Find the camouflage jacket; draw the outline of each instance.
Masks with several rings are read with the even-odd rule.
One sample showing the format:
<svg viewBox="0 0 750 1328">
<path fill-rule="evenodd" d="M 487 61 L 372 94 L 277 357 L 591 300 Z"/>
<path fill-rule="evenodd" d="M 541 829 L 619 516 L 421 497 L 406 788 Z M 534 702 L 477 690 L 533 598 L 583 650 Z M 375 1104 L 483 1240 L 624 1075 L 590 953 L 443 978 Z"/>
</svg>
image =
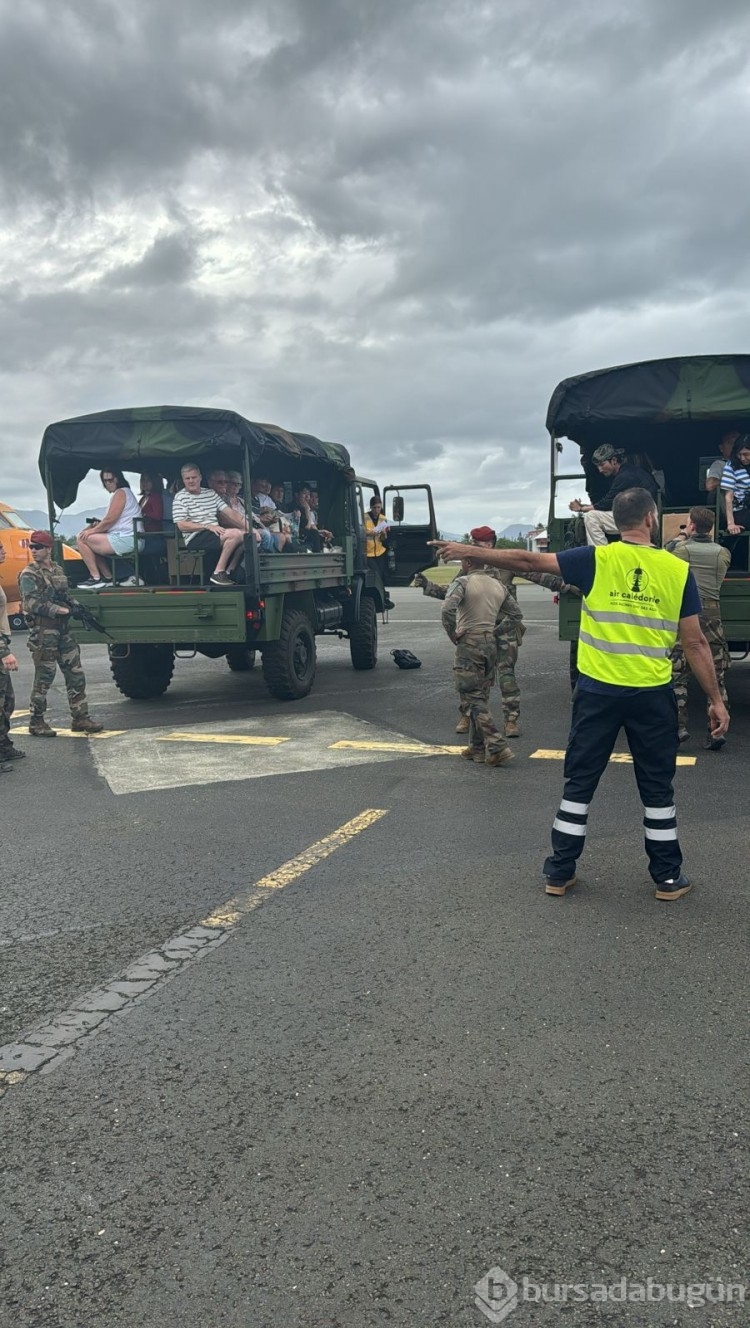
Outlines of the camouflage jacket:
<svg viewBox="0 0 750 1328">
<path fill-rule="evenodd" d="M 577 588 L 568 584 L 560 577 L 553 574 L 527 572 L 522 574 L 522 579 L 542 586 L 554 593 L 560 593 L 564 591 L 580 594 Z M 487 567 L 483 568 L 487 574 L 493 576 L 505 586 L 515 598 L 517 594 L 515 582 L 517 574 L 510 570 L 498 568 Z M 438 585 L 428 580 L 422 588 L 424 595 L 444 600 L 449 587 Z"/>
<path fill-rule="evenodd" d="M 43 567 L 31 562 L 19 575 L 19 590 L 22 601 L 23 612 L 28 617 L 30 629 L 37 625 L 40 618 L 59 618 L 55 596 L 60 594 L 69 595 L 68 583 L 63 571 L 55 562 L 48 567 Z"/>
<path fill-rule="evenodd" d="M 451 640 L 456 640 L 457 617 L 466 597 L 468 582 L 475 577 L 488 577 L 501 587 L 504 592 L 503 599 L 498 601 L 498 607 L 494 622 L 494 632 L 500 646 L 509 641 L 519 644 L 525 630 L 523 626 L 523 617 L 519 606 L 499 577 L 484 569 L 475 572 L 458 576 L 445 588 L 444 603 L 442 614 L 442 623 Z"/>
</svg>

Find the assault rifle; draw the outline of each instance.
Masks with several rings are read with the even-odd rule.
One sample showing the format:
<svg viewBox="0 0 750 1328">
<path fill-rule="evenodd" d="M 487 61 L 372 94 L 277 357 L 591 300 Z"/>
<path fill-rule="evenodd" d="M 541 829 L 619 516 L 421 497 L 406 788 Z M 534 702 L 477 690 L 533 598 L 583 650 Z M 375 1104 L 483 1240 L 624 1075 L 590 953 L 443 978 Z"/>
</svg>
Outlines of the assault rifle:
<svg viewBox="0 0 750 1328">
<path fill-rule="evenodd" d="M 70 617 L 80 622 L 83 628 L 90 631 L 95 631 L 106 636 L 111 640 L 111 636 L 95 616 L 83 605 L 66 592 L 59 591 L 54 594 L 54 602 L 68 608 Z"/>
</svg>

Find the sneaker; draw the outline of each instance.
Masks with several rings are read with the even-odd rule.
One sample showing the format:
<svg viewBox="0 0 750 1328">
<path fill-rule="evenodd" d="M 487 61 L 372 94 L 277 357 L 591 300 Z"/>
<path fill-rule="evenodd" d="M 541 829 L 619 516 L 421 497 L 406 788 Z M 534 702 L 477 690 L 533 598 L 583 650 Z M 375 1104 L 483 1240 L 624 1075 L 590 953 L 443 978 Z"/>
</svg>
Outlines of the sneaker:
<svg viewBox="0 0 750 1328">
<path fill-rule="evenodd" d="M 504 736 L 507 738 L 517 738 L 521 736 L 521 731 L 517 720 L 510 720 L 505 722 L 504 727 Z"/>
<path fill-rule="evenodd" d="M 505 766 L 515 759 L 515 755 L 508 747 L 498 752 L 492 751 L 486 753 L 484 760 L 485 765 L 493 767 Z"/>
<path fill-rule="evenodd" d="M 683 744 L 689 740 L 690 736 L 689 732 L 685 726 L 681 725 L 678 730 L 678 740 L 679 744 Z"/>
<path fill-rule="evenodd" d="M 679 877 L 675 879 L 671 879 L 657 884 L 655 892 L 655 898 L 661 900 L 675 900 L 685 895 L 691 890 L 692 886 L 689 880 L 682 872 Z"/>
<path fill-rule="evenodd" d="M 132 575 L 127 578 L 116 583 L 118 587 L 137 587 L 145 585 L 144 581 L 134 575 Z"/>
<path fill-rule="evenodd" d="M 110 580 L 101 578 L 82 583 L 78 588 L 91 589 L 96 589 L 111 588 L 114 583 Z"/>
<path fill-rule="evenodd" d="M 30 721 L 28 731 L 30 735 L 34 736 L 53 737 L 57 736 L 57 731 L 52 728 L 42 719 Z"/>
<path fill-rule="evenodd" d="M 9 772 L 13 770 L 13 765 L 8 762 L 2 762 L 0 765 L 0 773 L 5 773 Z"/>
<path fill-rule="evenodd" d="M 568 890 L 575 886 L 577 882 L 577 878 L 575 875 L 567 881 L 561 881 L 546 877 L 545 893 L 554 896 L 564 896 Z"/>
<path fill-rule="evenodd" d="M 726 743 L 726 737 L 722 736 L 714 738 L 709 732 L 705 742 L 705 749 L 712 751 L 720 751 Z"/>
<path fill-rule="evenodd" d="M 455 728 L 455 733 L 468 733 L 470 726 L 470 720 L 468 716 L 461 716 Z"/>
<path fill-rule="evenodd" d="M 215 585 L 232 587 L 234 584 L 231 577 L 225 572 L 215 572 L 209 578 L 211 583 Z"/>
<path fill-rule="evenodd" d="M 88 589 L 93 588 L 100 583 L 99 579 L 91 578 L 91 577 L 79 583 L 75 589 Z"/>
<path fill-rule="evenodd" d="M 485 759 L 485 752 L 483 748 L 475 749 L 471 747 L 466 748 L 461 750 L 460 755 L 463 759 L 480 763 L 484 763 Z"/>
<path fill-rule="evenodd" d="M 100 733 L 104 731 L 104 725 L 87 716 L 82 718 L 72 720 L 71 727 L 71 731 L 89 734 Z"/>
<path fill-rule="evenodd" d="M 384 602 L 384 606 L 386 610 L 391 610 L 395 608 L 395 603 L 386 595 Z"/>
<path fill-rule="evenodd" d="M 20 750 L 11 744 L 0 750 L 0 762 L 5 763 L 20 759 L 24 759 L 26 755 L 25 751 Z"/>
</svg>

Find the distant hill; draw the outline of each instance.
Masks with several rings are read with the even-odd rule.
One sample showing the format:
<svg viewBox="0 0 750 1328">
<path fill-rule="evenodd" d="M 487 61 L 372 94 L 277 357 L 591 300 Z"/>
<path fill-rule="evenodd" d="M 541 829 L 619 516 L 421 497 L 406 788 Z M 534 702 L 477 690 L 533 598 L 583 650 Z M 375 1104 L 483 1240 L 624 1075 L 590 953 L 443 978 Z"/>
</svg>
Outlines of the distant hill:
<svg viewBox="0 0 750 1328">
<path fill-rule="evenodd" d="M 86 510 L 74 513 L 66 513 L 61 516 L 56 527 L 58 533 L 63 536 L 69 538 L 76 535 L 84 528 L 87 518 L 101 519 L 105 515 L 106 508 Z M 48 528 L 49 521 L 47 513 L 39 510 L 32 510 L 22 511 L 17 509 L 19 517 L 28 523 L 29 529 L 44 529 Z"/>
<path fill-rule="evenodd" d="M 522 538 L 526 536 L 529 532 L 538 528 L 534 525 L 521 522 L 509 525 L 501 531 L 497 532 L 498 537 L 508 539 L 516 539 L 520 536 Z"/>
</svg>

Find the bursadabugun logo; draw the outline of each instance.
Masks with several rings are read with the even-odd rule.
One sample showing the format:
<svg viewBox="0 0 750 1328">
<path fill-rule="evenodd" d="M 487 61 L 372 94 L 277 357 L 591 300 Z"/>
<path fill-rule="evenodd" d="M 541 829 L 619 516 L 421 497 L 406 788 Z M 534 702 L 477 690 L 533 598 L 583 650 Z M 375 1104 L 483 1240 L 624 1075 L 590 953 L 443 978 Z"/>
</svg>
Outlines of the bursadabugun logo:
<svg viewBox="0 0 750 1328">
<path fill-rule="evenodd" d="M 475 1304 L 492 1323 L 499 1324 L 518 1306 L 518 1284 L 501 1268 L 495 1265 L 475 1286 Z"/>
</svg>

